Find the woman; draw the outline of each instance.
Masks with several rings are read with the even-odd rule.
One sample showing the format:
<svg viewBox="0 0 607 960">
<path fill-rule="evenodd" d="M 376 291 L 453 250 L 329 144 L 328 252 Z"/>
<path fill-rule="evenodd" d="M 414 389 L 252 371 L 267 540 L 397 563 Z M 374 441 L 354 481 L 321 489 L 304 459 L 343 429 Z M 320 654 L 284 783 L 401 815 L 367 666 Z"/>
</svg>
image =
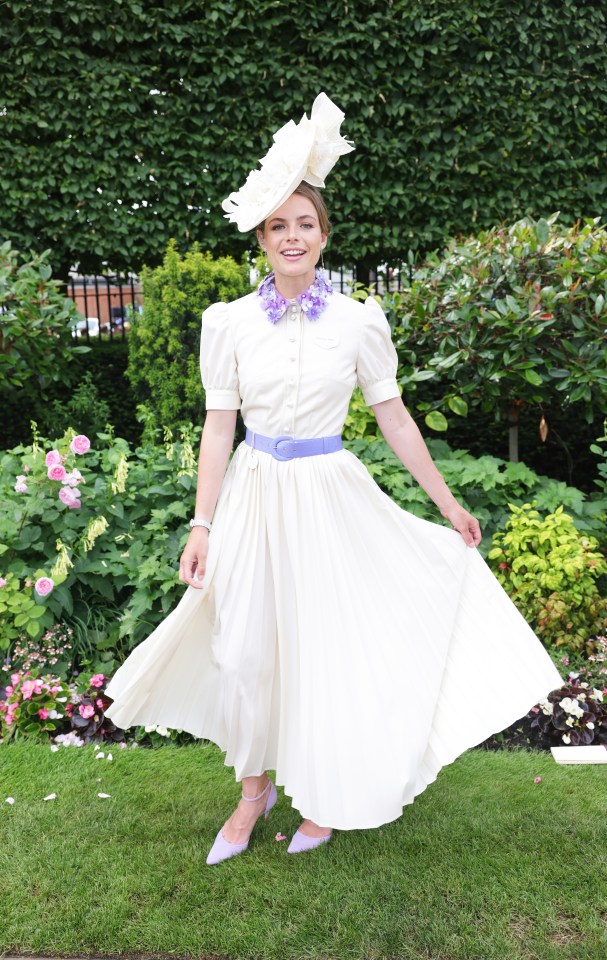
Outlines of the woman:
<svg viewBox="0 0 607 960">
<path fill-rule="evenodd" d="M 316 269 L 330 229 L 325 207 L 318 189 L 337 157 L 353 148 L 338 135 L 343 114 L 321 93 L 309 119 L 282 128 L 262 165 L 223 206 L 243 231 L 257 225 L 257 237 L 273 271 L 256 292 L 230 304 L 216 303 L 203 314 L 200 363 L 208 408 L 201 442 L 195 515 L 180 565 L 180 579 L 190 587 L 175 610 L 127 659 L 106 690 L 115 701 L 107 712 L 119 726 L 159 722 L 217 742 L 242 785 L 242 801 L 219 831 L 206 862 L 214 864 L 245 851 L 256 820 L 276 803 L 276 790 L 266 771 L 272 769 L 304 819 L 289 845 L 290 854 L 310 850 L 330 840 L 332 829 L 370 828 L 391 821 L 460 753 L 511 723 L 562 682 L 550 658 L 475 550 L 481 538 L 478 522 L 458 504 L 433 463 L 417 427 L 403 405 L 396 380 L 397 359 L 387 322 L 374 297 L 361 304 L 332 291 L 324 273 Z M 359 384 L 387 442 L 449 521 L 452 529 L 423 521 L 398 508 L 376 485 L 363 465 L 341 446 L 341 431 L 354 385 Z M 228 466 L 239 407 L 248 431 Z"/>
</svg>

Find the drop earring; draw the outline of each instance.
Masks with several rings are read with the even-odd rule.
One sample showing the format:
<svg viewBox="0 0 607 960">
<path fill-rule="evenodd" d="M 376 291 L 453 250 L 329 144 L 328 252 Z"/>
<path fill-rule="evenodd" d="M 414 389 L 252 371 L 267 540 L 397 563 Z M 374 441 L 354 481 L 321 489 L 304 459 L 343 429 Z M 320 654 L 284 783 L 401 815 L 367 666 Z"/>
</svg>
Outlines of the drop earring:
<svg viewBox="0 0 607 960">
<path fill-rule="evenodd" d="M 326 269 L 324 263 L 323 253 L 323 249 L 321 246 L 320 255 L 321 267 L 322 271 L 326 274 Z"/>
</svg>

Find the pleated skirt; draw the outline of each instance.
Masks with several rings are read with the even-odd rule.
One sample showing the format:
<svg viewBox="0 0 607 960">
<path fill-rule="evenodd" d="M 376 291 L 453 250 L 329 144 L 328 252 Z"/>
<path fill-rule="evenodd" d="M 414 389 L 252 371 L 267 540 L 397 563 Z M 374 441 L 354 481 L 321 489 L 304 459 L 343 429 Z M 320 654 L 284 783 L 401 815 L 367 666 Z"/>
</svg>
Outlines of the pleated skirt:
<svg viewBox="0 0 607 960">
<path fill-rule="evenodd" d="M 379 489 L 362 463 L 348 451 L 282 462 L 260 452 L 252 469 L 248 447 L 241 443 L 230 462 L 216 507 L 203 590 L 187 587 L 178 605 L 116 672 L 106 691 L 114 701 L 106 713 L 119 727 L 158 723 L 218 743 L 238 780 L 270 769 L 301 815 L 336 829 L 369 828 L 394 820 L 458 755 L 514 722 L 563 682 L 550 657 L 475 549 L 467 547 L 458 533 L 405 512 Z"/>
</svg>

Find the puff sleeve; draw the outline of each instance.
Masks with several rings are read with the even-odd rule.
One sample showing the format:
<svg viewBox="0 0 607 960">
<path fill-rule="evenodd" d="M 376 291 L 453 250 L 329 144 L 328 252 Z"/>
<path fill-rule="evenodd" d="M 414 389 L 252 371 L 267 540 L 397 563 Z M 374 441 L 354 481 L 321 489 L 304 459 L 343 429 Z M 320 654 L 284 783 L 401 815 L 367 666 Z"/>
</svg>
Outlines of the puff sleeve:
<svg viewBox="0 0 607 960">
<path fill-rule="evenodd" d="M 228 304 L 220 302 L 210 305 L 203 313 L 200 346 L 200 370 L 206 397 L 206 410 L 237 410 L 241 407 L 234 339 L 229 317 Z"/>
<path fill-rule="evenodd" d="M 376 298 L 368 297 L 364 304 L 364 311 L 357 363 L 357 384 L 362 390 L 365 401 L 369 406 L 395 397 L 400 397 L 400 391 L 396 379 L 398 360 L 396 351 L 392 342 L 390 326 Z"/>
</svg>

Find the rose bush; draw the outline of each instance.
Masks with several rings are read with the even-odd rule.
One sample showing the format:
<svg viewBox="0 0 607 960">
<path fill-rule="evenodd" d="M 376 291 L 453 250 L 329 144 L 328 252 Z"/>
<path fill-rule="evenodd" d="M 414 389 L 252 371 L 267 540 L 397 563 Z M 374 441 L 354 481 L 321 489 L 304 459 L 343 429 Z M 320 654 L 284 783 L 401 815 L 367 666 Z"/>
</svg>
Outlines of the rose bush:
<svg viewBox="0 0 607 960">
<path fill-rule="evenodd" d="M 177 439 L 167 430 L 161 440 L 158 432 L 148 423 L 146 444 L 133 452 L 127 442 L 108 433 L 99 433 L 94 443 L 72 428 L 52 443 L 35 434 L 31 446 L 19 446 L 0 457 L 0 649 L 8 650 L 22 632 L 37 639 L 57 621 L 69 622 L 75 629 L 75 647 L 83 646 L 90 654 L 90 637 L 94 635 L 98 666 L 109 674 L 125 654 L 170 611 L 184 590 L 178 579 L 178 560 L 188 535 L 185 519 L 191 514 L 195 492 L 196 460 L 192 444 L 199 437 L 200 428 L 183 427 Z"/>
</svg>

